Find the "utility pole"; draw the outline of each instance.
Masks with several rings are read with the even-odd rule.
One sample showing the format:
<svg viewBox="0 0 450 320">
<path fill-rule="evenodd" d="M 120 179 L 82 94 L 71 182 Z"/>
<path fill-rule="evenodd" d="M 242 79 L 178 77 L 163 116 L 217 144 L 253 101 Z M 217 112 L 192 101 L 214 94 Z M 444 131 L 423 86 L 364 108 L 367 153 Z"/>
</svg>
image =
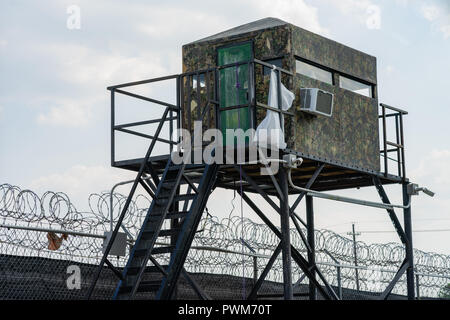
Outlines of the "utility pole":
<svg viewBox="0 0 450 320">
<path fill-rule="evenodd" d="M 356 246 L 356 236 L 358 236 L 362 234 L 358 232 L 355 232 L 355 225 L 356 224 L 352 223 L 352 232 L 348 232 L 347 235 L 351 235 L 353 239 L 353 245 L 354 259 L 354 263 L 355 267 L 359 266 L 358 265 L 357 253 Z M 357 291 L 360 291 L 359 280 L 359 276 L 358 269 L 359 268 L 355 268 L 355 273 L 356 287 Z"/>
</svg>

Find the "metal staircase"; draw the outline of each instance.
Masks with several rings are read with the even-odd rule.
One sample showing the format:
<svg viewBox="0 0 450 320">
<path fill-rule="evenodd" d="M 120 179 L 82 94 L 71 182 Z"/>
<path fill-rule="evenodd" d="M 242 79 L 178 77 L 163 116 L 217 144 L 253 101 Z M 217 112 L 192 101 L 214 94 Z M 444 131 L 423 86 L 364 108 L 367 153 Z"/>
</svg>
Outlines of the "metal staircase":
<svg viewBox="0 0 450 320">
<path fill-rule="evenodd" d="M 146 182 L 149 193 L 154 188 L 153 200 L 145 218 L 126 265 L 122 273 L 107 260 L 108 250 L 105 252 L 102 260 L 120 279 L 114 294 L 113 299 L 132 299 L 139 292 L 153 293 L 154 299 L 170 299 L 175 291 L 177 281 L 181 273 L 186 277 L 200 297 L 207 298 L 198 288 L 195 283 L 184 270 L 183 266 L 209 196 L 214 186 L 218 168 L 216 164 L 206 165 L 197 187 L 185 173 L 186 164 L 176 165 L 169 160 L 156 188 L 151 181 Z M 170 261 L 168 265 L 162 266 L 157 261 L 157 257 L 166 254 L 170 254 Z M 103 267 L 101 262 L 98 274 L 90 290 L 88 298 L 90 297 Z M 187 184 L 186 191 L 180 194 L 181 184 Z M 143 280 L 147 274 L 152 274 L 152 281 Z M 138 178 L 140 183 L 144 186 L 144 180 Z M 163 228 L 169 224 L 164 221 L 170 222 L 169 227 Z M 170 241 L 166 240 L 170 236 Z"/>
<path fill-rule="evenodd" d="M 173 121 L 177 120 L 177 127 L 180 127 L 182 104 L 180 89 L 184 78 L 179 75 L 160 78 L 108 87 L 111 92 L 111 164 L 115 166 L 114 131 L 121 131 L 147 138 L 151 140 L 145 156 L 139 161 L 139 169 L 129 194 L 104 251 L 103 255 L 86 296 L 87 300 L 91 298 L 101 274 L 107 266 L 120 279 L 113 296 L 114 299 L 131 299 L 139 292 L 147 292 L 144 298 L 170 299 L 173 295 L 181 273 L 201 299 L 209 298 L 198 286 L 185 270 L 183 266 L 209 196 L 214 186 L 219 166 L 215 164 L 206 164 L 195 167 L 195 184 L 189 177 L 190 166 L 183 163 L 178 165 L 172 162 L 170 154 L 162 174 L 153 167 L 151 156 L 157 142 L 168 143 L 170 153 L 178 141 L 171 139 L 174 127 Z M 139 185 L 150 195 L 153 200 L 144 220 L 143 224 L 131 250 L 127 264 L 123 270 L 116 267 L 108 259 L 109 254 Z M 122 94 L 166 107 L 161 118 L 119 125 L 115 124 L 115 93 Z M 176 79 L 177 89 L 177 101 L 176 105 L 145 97 L 123 90 L 121 88 L 161 81 Z M 158 122 L 158 126 L 152 136 L 136 132 L 125 128 L 144 125 Z M 165 123 L 169 123 L 169 140 L 159 137 Z M 170 254 L 169 264 L 163 266 L 158 263 L 158 257 L 167 258 L 166 254 Z M 211 106 L 208 99 L 200 118 L 202 120 Z M 197 175 L 201 172 L 201 178 Z M 181 193 L 182 188 L 185 192 Z"/>
<path fill-rule="evenodd" d="M 217 170 L 217 165 L 206 166 L 198 187 L 196 187 L 184 173 L 186 165 L 174 165 L 169 161 L 155 193 L 155 199 L 149 209 L 136 242 L 132 250 L 127 264 L 122 274 L 122 278 L 117 287 L 114 295 L 114 299 L 132 299 L 137 292 L 156 292 L 155 299 L 170 299 L 172 295 L 199 223 L 208 198 L 213 186 Z M 171 253 L 171 258 L 168 266 L 160 266 L 155 258 L 159 255 Z M 148 281 L 142 281 L 144 274 L 158 271 L 163 276 L 156 280 Z M 162 229 L 165 220 L 173 220 L 180 219 L 180 223 L 173 224 L 167 229 Z M 183 179 L 189 186 L 186 193 L 180 194 L 178 189 Z M 172 237 L 170 243 L 161 245 L 157 240 L 166 237 Z M 185 204 L 181 211 L 177 209 L 178 205 L 173 205 L 184 201 Z M 150 259 L 153 266 L 146 266 Z"/>
</svg>

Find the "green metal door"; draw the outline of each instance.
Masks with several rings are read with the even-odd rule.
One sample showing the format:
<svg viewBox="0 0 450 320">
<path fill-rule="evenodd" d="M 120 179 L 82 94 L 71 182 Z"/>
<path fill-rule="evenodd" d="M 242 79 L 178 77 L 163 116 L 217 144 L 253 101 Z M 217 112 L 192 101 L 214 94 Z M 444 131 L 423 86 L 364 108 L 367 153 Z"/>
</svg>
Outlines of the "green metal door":
<svg viewBox="0 0 450 320">
<path fill-rule="evenodd" d="M 230 107 L 235 106 L 248 104 L 250 95 L 249 90 L 249 68 L 247 63 L 241 65 L 224 68 L 219 71 L 220 79 L 220 108 Z M 241 128 L 244 132 L 250 128 L 250 122 L 249 107 L 221 111 L 220 116 L 220 122 L 224 145 L 227 146 L 226 137 L 226 129 L 234 129 Z M 234 63 L 250 61 L 253 57 L 252 46 L 251 42 L 218 49 L 218 66 L 228 65 Z M 248 137 L 245 142 L 248 143 Z M 235 139 L 235 145 L 237 139 Z"/>
</svg>

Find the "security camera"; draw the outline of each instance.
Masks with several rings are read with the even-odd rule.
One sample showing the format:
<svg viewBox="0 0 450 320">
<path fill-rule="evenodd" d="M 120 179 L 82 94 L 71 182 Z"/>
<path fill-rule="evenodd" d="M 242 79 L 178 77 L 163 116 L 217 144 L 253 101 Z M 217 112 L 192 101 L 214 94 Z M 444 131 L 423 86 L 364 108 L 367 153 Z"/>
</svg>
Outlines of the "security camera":
<svg viewBox="0 0 450 320">
<path fill-rule="evenodd" d="M 436 194 L 434 192 L 430 190 L 425 187 L 421 189 L 423 190 L 422 191 L 426 194 L 431 197 L 432 197 Z"/>
<path fill-rule="evenodd" d="M 426 194 L 431 197 L 432 197 L 436 194 L 434 192 L 425 187 L 419 187 L 418 184 L 417 184 L 412 183 L 407 186 L 407 190 L 409 195 L 418 195 L 420 191 L 424 192 Z"/>
</svg>

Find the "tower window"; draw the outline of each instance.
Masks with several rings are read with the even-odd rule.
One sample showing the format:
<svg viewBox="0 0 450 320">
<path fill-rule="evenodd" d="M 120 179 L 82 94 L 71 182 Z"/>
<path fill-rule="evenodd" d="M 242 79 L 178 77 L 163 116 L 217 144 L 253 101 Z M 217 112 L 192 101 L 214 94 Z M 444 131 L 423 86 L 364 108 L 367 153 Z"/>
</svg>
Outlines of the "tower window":
<svg viewBox="0 0 450 320">
<path fill-rule="evenodd" d="M 315 66 L 311 64 L 298 60 L 296 60 L 296 72 L 300 74 L 304 75 L 310 78 L 321 81 L 327 83 L 331 85 L 333 84 L 332 73 L 332 72 L 326 70 Z"/>
<path fill-rule="evenodd" d="M 373 97 L 372 90 L 372 86 L 358 81 L 347 78 L 343 76 L 339 76 L 339 84 L 341 88 L 346 89 L 351 91 L 371 98 Z"/>
</svg>

